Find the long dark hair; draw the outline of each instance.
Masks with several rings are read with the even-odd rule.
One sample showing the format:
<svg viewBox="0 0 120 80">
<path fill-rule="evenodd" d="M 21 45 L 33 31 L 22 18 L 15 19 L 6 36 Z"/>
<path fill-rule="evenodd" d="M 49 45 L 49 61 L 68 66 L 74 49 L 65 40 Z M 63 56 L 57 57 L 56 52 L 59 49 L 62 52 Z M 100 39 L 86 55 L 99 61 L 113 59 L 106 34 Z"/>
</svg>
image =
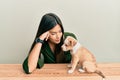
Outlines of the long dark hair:
<svg viewBox="0 0 120 80">
<path fill-rule="evenodd" d="M 35 39 L 45 32 L 51 29 L 57 25 L 58 23 L 60 25 L 62 32 L 64 35 L 64 29 L 61 21 L 59 17 L 53 13 L 48 13 L 43 16 L 39 25 L 37 33 L 33 43 L 29 52 L 30 53 L 33 48 L 35 44 Z M 63 53 L 63 51 L 61 49 L 61 45 L 63 44 L 63 34 L 62 37 L 60 43 L 56 45 L 55 51 L 54 51 L 56 59 L 57 59 L 57 56 L 60 56 L 58 55 Z M 62 55 L 61 57 L 63 57 Z M 58 60 L 57 62 L 59 62 Z M 44 44 L 43 43 L 43 45 L 44 45 Z M 41 47 L 41 49 L 42 49 L 42 48 Z"/>
</svg>

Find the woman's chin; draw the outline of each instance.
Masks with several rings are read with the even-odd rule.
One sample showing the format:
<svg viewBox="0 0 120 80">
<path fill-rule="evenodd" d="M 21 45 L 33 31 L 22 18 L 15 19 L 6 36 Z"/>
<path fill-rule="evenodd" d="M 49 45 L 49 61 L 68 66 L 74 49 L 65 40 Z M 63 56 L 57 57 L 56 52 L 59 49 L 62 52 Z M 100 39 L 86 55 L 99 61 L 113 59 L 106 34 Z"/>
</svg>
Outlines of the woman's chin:
<svg viewBox="0 0 120 80">
<path fill-rule="evenodd" d="M 58 44 L 61 42 L 59 41 L 54 42 L 57 44 Z"/>
</svg>

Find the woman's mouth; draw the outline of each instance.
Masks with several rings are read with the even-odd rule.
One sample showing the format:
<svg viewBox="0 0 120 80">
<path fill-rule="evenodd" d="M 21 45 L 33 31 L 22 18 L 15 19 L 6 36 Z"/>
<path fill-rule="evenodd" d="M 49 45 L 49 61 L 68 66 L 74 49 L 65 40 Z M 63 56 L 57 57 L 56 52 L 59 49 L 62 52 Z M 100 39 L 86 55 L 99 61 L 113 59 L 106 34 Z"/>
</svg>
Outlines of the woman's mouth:
<svg viewBox="0 0 120 80">
<path fill-rule="evenodd" d="M 61 40 L 56 40 L 54 41 L 59 42 Z"/>
</svg>

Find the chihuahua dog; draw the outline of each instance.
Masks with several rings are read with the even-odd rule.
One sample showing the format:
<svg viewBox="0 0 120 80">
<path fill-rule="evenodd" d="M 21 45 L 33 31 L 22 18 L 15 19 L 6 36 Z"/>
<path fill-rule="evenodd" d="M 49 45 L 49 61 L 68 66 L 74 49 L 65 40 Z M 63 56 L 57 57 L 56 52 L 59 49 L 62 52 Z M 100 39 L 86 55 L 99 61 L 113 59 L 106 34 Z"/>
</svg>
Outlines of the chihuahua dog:
<svg viewBox="0 0 120 80">
<path fill-rule="evenodd" d="M 81 45 L 77 40 L 70 36 L 66 36 L 68 37 L 65 39 L 63 46 L 62 44 L 62 50 L 64 51 L 68 51 L 69 49 L 72 57 L 71 62 L 68 66 L 68 67 L 72 67 L 70 68 L 72 69 L 68 70 L 68 73 L 73 73 L 78 63 L 80 67 L 79 71 L 81 72 L 96 73 L 100 75 L 103 79 L 104 80 L 105 80 L 105 76 L 103 74 L 100 70 L 98 70 L 95 57 L 94 56 L 89 50 Z"/>
</svg>

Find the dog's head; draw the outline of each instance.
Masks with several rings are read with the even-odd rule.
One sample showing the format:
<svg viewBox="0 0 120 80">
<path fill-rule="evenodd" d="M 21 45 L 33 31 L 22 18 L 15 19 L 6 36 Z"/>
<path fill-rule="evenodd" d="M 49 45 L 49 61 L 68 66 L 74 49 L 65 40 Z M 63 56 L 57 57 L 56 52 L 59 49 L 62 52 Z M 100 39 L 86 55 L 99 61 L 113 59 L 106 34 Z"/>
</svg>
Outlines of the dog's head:
<svg viewBox="0 0 120 80">
<path fill-rule="evenodd" d="M 68 37 L 66 38 L 63 45 L 62 46 L 62 50 L 65 51 L 72 50 L 75 45 L 76 45 L 77 41 L 76 39 L 70 36 L 66 36 Z"/>
</svg>

